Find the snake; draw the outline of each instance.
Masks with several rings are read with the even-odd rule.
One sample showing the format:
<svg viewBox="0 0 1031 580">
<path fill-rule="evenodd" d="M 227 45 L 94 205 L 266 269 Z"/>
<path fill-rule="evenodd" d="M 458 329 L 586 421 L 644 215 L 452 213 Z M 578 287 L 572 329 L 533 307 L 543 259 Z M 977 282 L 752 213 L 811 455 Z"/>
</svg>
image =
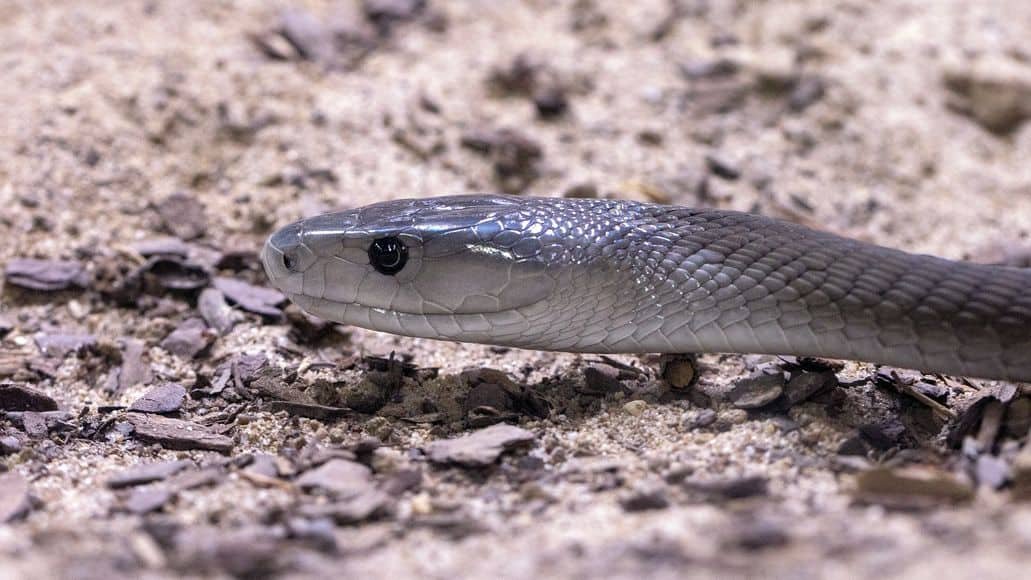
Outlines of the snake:
<svg viewBox="0 0 1031 580">
<path fill-rule="evenodd" d="M 504 195 L 466 195 L 392 200 L 302 219 L 271 234 L 262 251 L 262 263 L 272 285 L 307 313 L 333 322 L 406 336 L 540 350 L 604 354 L 663 353 L 744 353 L 851 360 L 944 375 L 1031 382 L 1031 269 L 951 260 L 885 247 L 757 214 L 621 200 L 531 197 Z"/>
</svg>

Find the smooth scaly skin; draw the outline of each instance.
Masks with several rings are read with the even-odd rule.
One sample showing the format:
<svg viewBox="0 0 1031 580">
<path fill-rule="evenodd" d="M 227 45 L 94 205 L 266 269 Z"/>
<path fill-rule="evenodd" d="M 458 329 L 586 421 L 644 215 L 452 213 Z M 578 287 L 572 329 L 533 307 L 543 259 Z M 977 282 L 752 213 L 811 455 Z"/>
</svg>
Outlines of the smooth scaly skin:
<svg viewBox="0 0 1031 580">
<path fill-rule="evenodd" d="M 956 375 L 1031 382 L 1031 271 L 912 255 L 752 214 L 617 201 L 527 198 L 504 196 L 469 196 L 393 201 L 303 220 L 273 235 L 262 254 L 272 282 L 308 312 L 331 320 L 398 334 L 549 350 L 603 353 L 678 352 L 724 352 L 805 355 L 865 361 Z M 374 238 L 399 235 L 410 248 L 409 264 L 396 276 L 381 275 L 370 267 L 366 249 Z"/>
</svg>

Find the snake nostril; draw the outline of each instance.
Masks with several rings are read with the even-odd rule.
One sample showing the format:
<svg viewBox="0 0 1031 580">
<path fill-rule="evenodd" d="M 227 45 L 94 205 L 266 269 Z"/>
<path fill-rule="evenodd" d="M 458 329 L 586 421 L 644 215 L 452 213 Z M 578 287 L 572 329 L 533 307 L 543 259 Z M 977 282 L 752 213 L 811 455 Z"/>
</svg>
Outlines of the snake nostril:
<svg viewBox="0 0 1031 580">
<path fill-rule="evenodd" d="M 295 255 L 291 252 L 287 252 L 282 255 L 282 262 L 285 269 L 291 272 L 295 271 L 297 264 L 297 259 Z"/>
</svg>

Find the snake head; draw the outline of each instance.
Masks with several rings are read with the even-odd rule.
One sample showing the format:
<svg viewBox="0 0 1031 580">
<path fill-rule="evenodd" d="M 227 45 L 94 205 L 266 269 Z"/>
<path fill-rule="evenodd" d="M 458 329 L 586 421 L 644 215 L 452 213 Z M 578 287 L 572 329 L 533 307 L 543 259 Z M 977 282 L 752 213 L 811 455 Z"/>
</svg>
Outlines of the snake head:
<svg viewBox="0 0 1031 580">
<path fill-rule="evenodd" d="M 521 216 L 521 199 L 505 196 L 443 197 L 430 200 L 396 200 L 310 218 L 286 226 L 269 237 L 261 256 L 270 281 L 309 313 L 338 322 L 436 338 L 463 338 L 455 333 L 424 329 L 445 317 L 468 324 L 532 305 L 550 296 L 555 284 L 553 273 L 548 270 L 547 249 L 538 235 L 527 235 L 526 227 L 536 227 Z"/>
</svg>

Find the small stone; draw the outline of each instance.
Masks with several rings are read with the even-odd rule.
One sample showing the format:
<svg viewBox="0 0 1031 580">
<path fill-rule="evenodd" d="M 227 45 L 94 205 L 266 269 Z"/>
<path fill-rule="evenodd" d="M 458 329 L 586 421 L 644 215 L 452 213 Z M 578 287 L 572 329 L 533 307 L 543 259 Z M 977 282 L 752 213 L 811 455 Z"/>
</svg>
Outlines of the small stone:
<svg viewBox="0 0 1031 580">
<path fill-rule="evenodd" d="M 429 459 L 435 463 L 453 463 L 469 467 L 483 467 L 493 464 L 506 451 L 531 444 L 535 438 L 533 433 L 521 428 L 505 424 L 497 424 L 469 434 L 450 439 L 433 441 L 425 448 Z"/>
<path fill-rule="evenodd" d="M 687 430 L 693 430 L 707 427 L 713 425 L 717 419 L 717 413 L 711 409 L 695 409 L 685 413 L 682 418 L 682 425 Z"/>
<path fill-rule="evenodd" d="M 7 383 L 8 384 L 0 384 L 0 411 L 54 411 L 58 409 L 58 404 L 54 399 L 42 392 L 23 385 Z"/>
<path fill-rule="evenodd" d="M 88 334 L 37 333 L 34 337 L 37 346 L 44 355 L 51 358 L 62 359 L 72 352 L 77 354 L 96 347 L 97 341 L 95 336 Z"/>
<path fill-rule="evenodd" d="M 374 490 L 374 482 L 371 470 L 365 465 L 344 459 L 331 459 L 317 468 L 307 471 L 298 478 L 295 483 L 302 489 L 308 491 L 317 490 L 339 497 L 351 497 Z"/>
<path fill-rule="evenodd" d="M 173 413 L 179 411 L 186 397 L 186 390 L 183 386 L 176 383 L 166 383 L 152 388 L 140 398 L 133 402 L 128 410 L 146 413 Z"/>
<path fill-rule="evenodd" d="M 954 109 L 972 118 L 987 130 L 999 134 L 1007 134 L 1013 132 L 1031 117 L 1031 67 L 1014 61 L 1002 60 L 985 60 L 948 69 L 944 75 L 944 84 L 953 94 L 948 104 Z"/>
<path fill-rule="evenodd" d="M 789 109 L 796 113 L 803 111 L 823 98 L 826 90 L 826 84 L 822 77 L 816 76 L 803 76 L 795 85 L 789 96 L 788 103 Z"/>
<path fill-rule="evenodd" d="M 191 240 L 202 237 L 206 232 L 207 225 L 204 207 L 197 198 L 186 192 L 177 192 L 170 195 L 156 205 L 155 209 L 162 221 L 163 227 L 172 234 L 183 240 Z"/>
<path fill-rule="evenodd" d="M 0 456 L 10 455 L 22 451 L 22 441 L 17 437 L 13 435 L 0 436 Z"/>
<path fill-rule="evenodd" d="M 705 160 L 710 173 L 727 180 L 737 180 L 741 175 L 741 171 L 738 165 L 726 157 L 717 153 L 710 153 L 706 155 Z"/>
<path fill-rule="evenodd" d="M 648 406 L 647 402 L 642 400 L 634 400 L 623 404 L 623 410 L 630 415 L 637 417 L 642 415 Z"/>
<path fill-rule="evenodd" d="M 417 17 L 426 9 L 427 0 L 362 0 L 362 9 L 366 18 L 374 24 L 384 34 L 389 33 L 390 27 L 398 23 L 408 21 Z"/>
<path fill-rule="evenodd" d="M 30 497 L 28 482 L 19 474 L 14 471 L 0 474 L 0 523 L 7 523 L 21 518 L 28 514 L 32 507 L 32 501 Z"/>
<path fill-rule="evenodd" d="M 739 408 L 722 410 L 718 415 L 718 426 L 724 428 L 728 426 L 744 424 L 748 419 L 748 411 Z"/>
<path fill-rule="evenodd" d="M 383 491 L 388 494 L 394 496 L 399 496 L 408 491 L 416 490 L 422 485 L 423 477 L 422 471 L 418 469 L 408 468 L 398 470 L 383 484 Z"/>
<path fill-rule="evenodd" d="M 150 414 L 136 413 L 128 413 L 124 416 L 134 428 L 133 437 L 148 443 L 156 443 L 168 449 L 179 450 L 202 449 L 223 452 L 230 452 L 234 446 L 232 438 L 211 431 L 206 427 L 197 423 Z"/>
<path fill-rule="evenodd" d="M 191 461 L 181 460 L 143 464 L 132 467 L 108 479 L 106 484 L 109 488 L 118 489 L 140 485 L 163 480 L 193 465 Z"/>
<path fill-rule="evenodd" d="M 583 182 L 569 186 L 563 193 L 563 197 L 570 198 L 577 198 L 594 199 L 598 197 L 599 193 L 597 185 L 592 182 Z"/>
<path fill-rule="evenodd" d="M 729 398 L 735 407 L 742 409 L 758 409 L 771 403 L 781 396 L 784 386 L 784 375 L 780 372 L 771 374 L 761 373 L 738 380 L 728 394 Z"/>
<path fill-rule="evenodd" d="M 256 453 L 250 463 L 245 469 L 245 471 L 269 478 L 277 478 L 279 474 L 276 457 L 272 455 L 264 453 Z"/>
<path fill-rule="evenodd" d="M 999 457 L 986 454 L 981 454 L 977 459 L 975 466 L 975 473 L 977 481 L 981 484 L 993 489 L 998 489 L 1002 487 L 1009 478 L 1009 467 L 1004 459 Z"/>
<path fill-rule="evenodd" d="M 743 525 L 734 531 L 732 543 L 738 547 L 752 551 L 774 547 L 782 547 L 789 543 L 790 537 L 782 527 L 766 521 L 759 521 Z"/>
<path fill-rule="evenodd" d="M 161 487 L 152 487 L 150 488 L 140 488 L 132 491 L 125 503 L 125 509 L 131 513 L 140 515 L 160 510 L 170 501 L 172 500 L 175 494 L 172 490 Z"/>
<path fill-rule="evenodd" d="M 655 486 L 650 488 L 636 490 L 621 498 L 620 503 L 624 510 L 628 512 L 635 512 L 666 509 L 670 503 L 665 487 Z"/>
<path fill-rule="evenodd" d="M 89 277 L 82 263 L 71 261 L 28 259 L 12 259 L 5 266 L 5 279 L 8 284 L 29 290 L 44 291 L 56 291 L 74 288 L 85 288 L 89 283 Z"/>
<path fill-rule="evenodd" d="M 277 306 L 286 301 L 286 297 L 277 290 L 264 287 L 255 286 L 233 278 L 221 277 L 216 277 L 213 282 L 215 288 L 222 292 L 228 300 L 235 304 L 241 309 L 271 318 L 279 318 L 284 314 Z"/>
<path fill-rule="evenodd" d="M 215 339 L 214 333 L 209 331 L 203 319 L 199 318 L 189 318 L 184 321 L 160 343 L 161 348 L 184 359 L 192 359 L 205 350 Z"/>
<path fill-rule="evenodd" d="M 858 430 L 863 440 L 877 450 L 883 451 L 902 446 L 906 431 L 905 425 L 897 418 L 887 420 L 877 423 L 867 423 L 859 426 Z"/>
<path fill-rule="evenodd" d="M 858 434 L 848 438 L 841 443 L 837 450 L 837 455 L 848 456 L 855 456 L 866 457 L 869 451 L 869 448 L 863 438 Z"/>
<path fill-rule="evenodd" d="M 556 85 L 549 85 L 541 87 L 535 91 L 532 98 L 538 114 L 543 119 L 553 119 L 566 113 L 569 107 L 569 102 L 563 87 Z"/>
<path fill-rule="evenodd" d="M 691 491 L 726 499 L 738 499 L 768 494 L 768 480 L 759 476 L 749 476 L 736 478 L 714 479 L 688 479 L 683 484 L 684 488 Z"/>
<path fill-rule="evenodd" d="M 725 58 L 720 58 L 709 60 L 699 60 L 687 62 L 680 65 L 680 72 L 689 80 L 695 80 L 712 79 L 730 77 L 735 75 L 740 71 L 740 66 L 735 61 Z"/>
</svg>

